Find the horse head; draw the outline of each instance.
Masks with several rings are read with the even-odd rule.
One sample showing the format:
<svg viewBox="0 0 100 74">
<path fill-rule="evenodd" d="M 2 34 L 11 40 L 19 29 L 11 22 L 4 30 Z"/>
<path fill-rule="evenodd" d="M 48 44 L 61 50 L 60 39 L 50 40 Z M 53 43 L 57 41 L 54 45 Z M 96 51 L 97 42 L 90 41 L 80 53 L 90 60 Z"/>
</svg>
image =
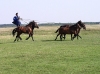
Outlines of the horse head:
<svg viewBox="0 0 100 74">
<path fill-rule="evenodd" d="M 36 23 L 33 19 L 32 24 L 34 28 L 39 28 L 39 27 L 37 23 L 37 21 Z"/>
<path fill-rule="evenodd" d="M 80 26 L 81 27 L 86 30 L 86 27 L 84 23 L 80 20 L 80 21 L 77 22 Z"/>
<path fill-rule="evenodd" d="M 34 20 L 30 22 L 27 26 L 30 26 L 33 30 L 35 28 L 39 28 L 38 24 L 34 21 Z"/>
</svg>

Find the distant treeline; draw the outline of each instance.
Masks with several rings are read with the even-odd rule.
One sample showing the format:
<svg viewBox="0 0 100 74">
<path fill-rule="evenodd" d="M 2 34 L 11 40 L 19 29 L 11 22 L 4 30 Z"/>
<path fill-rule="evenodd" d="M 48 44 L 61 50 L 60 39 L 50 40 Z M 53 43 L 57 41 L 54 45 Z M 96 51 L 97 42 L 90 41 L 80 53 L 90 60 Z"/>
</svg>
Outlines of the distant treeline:
<svg viewBox="0 0 100 74">
<path fill-rule="evenodd" d="M 72 25 L 76 23 L 43 23 L 41 24 L 37 24 L 40 26 L 58 26 L 66 24 Z M 0 28 L 5 27 L 16 27 L 16 25 L 12 24 L 0 24 Z M 100 22 L 83 22 L 83 23 L 92 25 L 95 24 L 100 24 Z M 22 24 L 22 26 L 25 26 L 27 24 Z"/>
<path fill-rule="evenodd" d="M 100 22 L 83 22 L 86 24 L 90 24 L 91 25 L 96 24 L 100 24 Z"/>
<path fill-rule="evenodd" d="M 45 26 L 58 26 L 66 24 L 72 25 L 76 23 L 43 23 L 45 24 L 40 24 L 38 25 Z M 100 24 L 100 22 L 84 22 L 82 23 L 92 25 L 96 24 Z"/>
</svg>

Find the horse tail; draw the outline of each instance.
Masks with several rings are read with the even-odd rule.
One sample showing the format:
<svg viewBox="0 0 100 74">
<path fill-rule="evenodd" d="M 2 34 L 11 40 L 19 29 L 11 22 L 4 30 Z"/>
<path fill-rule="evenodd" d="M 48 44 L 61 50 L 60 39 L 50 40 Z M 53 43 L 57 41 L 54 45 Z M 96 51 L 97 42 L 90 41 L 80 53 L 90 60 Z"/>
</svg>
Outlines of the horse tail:
<svg viewBox="0 0 100 74">
<path fill-rule="evenodd" d="M 14 28 L 16 29 L 13 29 L 12 34 L 14 36 L 15 36 L 16 30 L 18 28 Z"/>
<path fill-rule="evenodd" d="M 59 30 L 59 28 L 58 28 L 55 33 L 57 33 Z"/>
</svg>

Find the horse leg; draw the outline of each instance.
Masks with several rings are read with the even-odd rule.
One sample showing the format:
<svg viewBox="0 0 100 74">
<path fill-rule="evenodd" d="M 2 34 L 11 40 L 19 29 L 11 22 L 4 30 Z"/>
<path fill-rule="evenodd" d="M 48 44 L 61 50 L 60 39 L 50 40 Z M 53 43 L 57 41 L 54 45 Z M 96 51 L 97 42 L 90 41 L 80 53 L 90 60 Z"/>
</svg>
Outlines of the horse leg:
<svg viewBox="0 0 100 74">
<path fill-rule="evenodd" d="M 71 35 L 71 40 L 73 40 L 72 33 Z"/>
<path fill-rule="evenodd" d="M 78 39 L 78 33 L 77 35 L 77 41 Z"/>
<path fill-rule="evenodd" d="M 77 41 L 79 36 L 82 40 L 82 37 L 77 34 L 74 34 L 73 40 L 77 35 Z"/>
<path fill-rule="evenodd" d="M 18 36 L 19 39 L 18 40 L 20 39 L 21 40 L 23 39 L 19 36 L 23 33 L 19 33 Z"/>
<path fill-rule="evenodd" d="M 17 38 L 16 38 L 18 42 L 20 38 L 21 41 L 23 39 L 19 36 L 23 33 L 19 33 L 18 35 L 17 33 Z"/>
<path fill-rule="evenodd" d="M 60 39 L 62 42 L 62 34 L 60 34 Z"/>
<path fill-rule="evenodd" d="M 63 37 L 65 41 L 65 35 L 67 34 L 62 34 L 62 39 Z"/>
<path fill-rule="evenodd" d="M 30 33 L 29 35 L 26 39 L 27 41 L 30 37 Z"/>
<path fill-rule="evenodd" d="M 33 41 L 34 41 L 33 36 L 34 35 L 31 36 Z"/>
<path fill-rule="evenodd" d="M 34 42 L 33 35 L 34 34 L 31 34 L 31 37 Z"/>
<path fill-rule="evenodd" d="M 75 33 L 73 38 L 72 36 L 73 40 L 74 40 L 74 39 L 77 35 Z"/>
<path fill-rule="evenodd" d="M 17 35 L 14 41 L 15 43 L 16 39 L 18 41 L 19 36 Z"/>
<path fill-rule="evenodd" d="M 63 38 L 64 38 L 65 41 L 66 35 L 65 33 Z"/>
<path fill-rule="evenodd" d="M 22 40 L 22 39 L 19 35 L 19 39 Z"/>
<path fill-rule="evenodd" d="M 19 37 L 17 37 L 17 41 L 19 41 Z"/>
<path fill-rule="evenodd" d="M 14 41 L 15 42 L 17 38 L 17 35 Z"/>
<path fill-rule="evenodd" d="M 18 31 L 15 39 L 14 42 L 17 40 L 18 41 L 21 33 L 18 33 Z"/>
<path fill-rule="evenodd" d="M 56 41 L 57 37 L 61 34 L 57 34 L 56 38 L 55 39 Z"/>
<path fill-rule="evenodd" d="M 77 36 L 77 40 L 79 36 L 82 40 L 82 37 L 78 35 Z"/>
<path fill-rule="evenodd" d="M 20 38 L 21 41 L 23 39 L 19 36 L 23 33 L 17 33 L 17 40 L 18 42 Z"/>
<path fill-rule="evenodd" d="M 21 36 L 17 36 L 17 39 L 15 40 L 19 41 L 20 37 Z"/>
</svg>

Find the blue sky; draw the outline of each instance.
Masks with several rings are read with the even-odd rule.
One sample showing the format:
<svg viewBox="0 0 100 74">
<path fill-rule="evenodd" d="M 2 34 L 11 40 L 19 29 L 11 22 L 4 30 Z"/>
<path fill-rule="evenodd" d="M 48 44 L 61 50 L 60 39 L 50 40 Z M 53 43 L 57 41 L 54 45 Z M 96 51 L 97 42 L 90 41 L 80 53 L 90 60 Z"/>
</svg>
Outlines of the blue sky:
<svg viewBox="0 0 100 74">
<path fill-rule="evenodd" d="M 76 22 L 80 20 L 82 20 L 84 22 L 96 22 L 94 21 L 100 22 L 100 0 L 0 0 L 0 24 L 10 24 L 12 22 L 13 18 L 14 17 L 16 12 L 18 12 L 20 17 L 21 17 L 27 20 L 24 20 L 24 21 L 29 20 L 27 19 L 34 20 L 35 20 L 40 23 L 55 22 L 60 22 L 64 23 L 69 22 Z M 21 22 L 24 23 L 22 20 Z"/>
</svg>

